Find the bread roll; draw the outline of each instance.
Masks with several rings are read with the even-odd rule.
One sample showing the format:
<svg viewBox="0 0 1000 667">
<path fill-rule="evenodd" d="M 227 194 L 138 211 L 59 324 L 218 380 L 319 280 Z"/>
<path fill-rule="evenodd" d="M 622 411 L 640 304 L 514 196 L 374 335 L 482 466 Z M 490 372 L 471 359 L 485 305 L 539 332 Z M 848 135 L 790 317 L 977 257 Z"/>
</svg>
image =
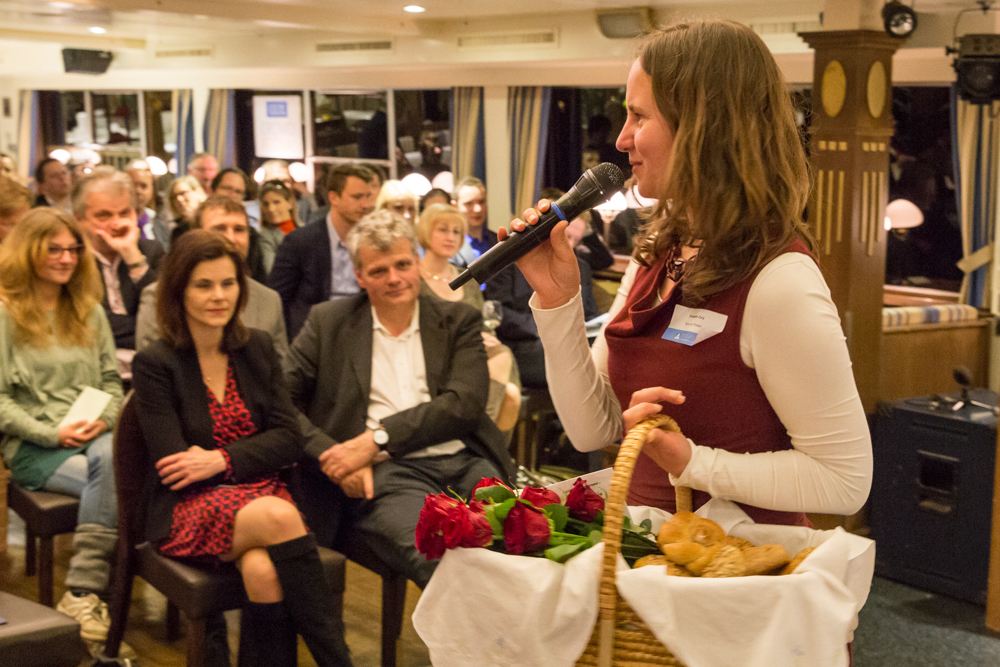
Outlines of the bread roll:
<svg viewBox="0 0 1000 667">
<path fill-rule="evenodd" d="M 686 565 L 704 556 L 708 548 L 693 542 L 684 542 L 682 543 L 665 544 L 660 547 L 663 553 L 669 561 L 679 565 Z"/>
<path fill-rule="evenodd" d="M 742 552 L 746 562 L 746 576 L 765 574 L 787 564 L 792 560 L 784 546 L 769 544 L 750 548 Z"/>
<path fill-rule="evenodd" d="M 796 555 L 785 567 L 780 574 L 785 575 L 791 574 L 805 559 L 810 554 L 817 548 L 815 547 L 808 547 L 799 551 Z"/>
</svg>

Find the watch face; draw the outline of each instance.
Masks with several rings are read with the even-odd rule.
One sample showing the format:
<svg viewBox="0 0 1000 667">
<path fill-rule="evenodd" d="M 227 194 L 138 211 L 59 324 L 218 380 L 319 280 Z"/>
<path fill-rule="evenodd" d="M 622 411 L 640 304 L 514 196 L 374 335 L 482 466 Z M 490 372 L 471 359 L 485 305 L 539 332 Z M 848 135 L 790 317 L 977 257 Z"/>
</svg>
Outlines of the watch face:
<svg viewBox="0 0 1000 667">
<path fill-rule="evenodd" d="M 378 429 L 374 431 L 373 437 L 375 444 L 381 446 L 387 444 L 389 439 L 386 431 L 382 429 Z"/>
</svg>

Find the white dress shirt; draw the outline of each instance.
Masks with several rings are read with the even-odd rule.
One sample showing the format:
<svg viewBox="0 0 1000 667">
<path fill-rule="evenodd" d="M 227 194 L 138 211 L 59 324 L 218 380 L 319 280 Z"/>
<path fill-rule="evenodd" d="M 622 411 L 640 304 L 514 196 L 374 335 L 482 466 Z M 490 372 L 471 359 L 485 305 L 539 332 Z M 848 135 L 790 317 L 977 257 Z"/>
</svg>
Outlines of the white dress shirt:
<svg viewBox="0 0 1000 667">
<path fill-rule="evenodd" d="M 382 419 L 431 400 L 427 383 L 424 356 L 419 328 L 419 303 L 416 303 L 411 323 L 399 336 L 393 336 L 381 323 L 374 307 L 372 307 L 373 328 L 371 386 L 366 427 L 372 430 L 378 428 Z M 466 447 L 462 440 L 453 440 L 436 444 L 409 454 L 405 458 L 451 455 Z"/>
</svg>

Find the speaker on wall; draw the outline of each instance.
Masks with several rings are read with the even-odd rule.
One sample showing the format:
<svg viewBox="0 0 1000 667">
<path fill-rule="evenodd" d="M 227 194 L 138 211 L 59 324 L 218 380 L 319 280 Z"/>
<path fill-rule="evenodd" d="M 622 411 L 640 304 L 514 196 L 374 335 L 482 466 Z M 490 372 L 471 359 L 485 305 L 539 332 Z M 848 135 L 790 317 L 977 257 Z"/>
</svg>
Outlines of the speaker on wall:
<svg viewBox="0 0 1000 667">
<path fill-rule="evenodd" d="M 1000 34 L 968 34 L 961 37 L 957 57 L 953 62 L 953 66 L 956 71 L 958 92 L 960 97 L 974 104 L 989 104 L 1000 99 Z"/>
<path fill-rule="evenodd" d="M 113 53 L 109 51 L 71 48 L 63 48 L 62 53 L 65 73 L 72 73 L 102 74 L 106 72 L 114 57 Z"/>
<path fill-rule="evenodd" d="M 650 32 L 653 28 L 652 14 L 650 8 L 646 7 L 598 9 L 596 15 L 599 28 L 604 37 L 612 39 L 631 39 Z"/>
</svg>

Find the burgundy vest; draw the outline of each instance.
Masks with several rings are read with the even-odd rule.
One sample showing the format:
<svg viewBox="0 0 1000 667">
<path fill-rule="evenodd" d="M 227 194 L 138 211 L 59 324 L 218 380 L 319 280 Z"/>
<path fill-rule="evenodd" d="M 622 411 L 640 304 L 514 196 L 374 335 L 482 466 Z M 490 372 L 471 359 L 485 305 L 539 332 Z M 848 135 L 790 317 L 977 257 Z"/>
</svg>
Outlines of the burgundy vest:
<svg viewBox="0 0 1000 667">
<path fill-rule="evenodd" d="M 674 288 L 666 300 L 654 307 L 654 298 L 665 277 L 666 263 L 661 262 L 649 268 L 640 267 L 624 307 L 606 328 L 605 335 L 609 349 L 608 368 L 611 384 L 623 409 L 627 408 L 633 392 L 643 388 L 661 386 L 682 391 L 687 399 L 680 406 L 665 402 L 662 412 L 676 420 L 683 433 L 696 444 L 737 453 L 752 453 L 787 450 L 793 447 L 786 430 L 769 403 L 758 381 L 755 370 L 745 365 L 740 354 L 740 333 L 746 301 L 755 275 L 736 285 L 712 296 L 698 307 L 728 316 L 723 332 L 691 346 L 662 339 L 681 296 L 680 284 Z M 665 471 L 643 452 L 635 466 L 627 501 L 629 505 L 655 506 L 671 512 L 675 511 L 674 490 Z M 740 504 L 756 523 L 811 526 L 804 513 L 775 511 Z M 709 500 L 709 493 L 693 491 L 694 508 L 699 507 Z M 786 251 L 809 254 L 804 244 L 796 240 Z M 781 482 L 793 486 L 797 480 L 789 479 Z"/>
</svg>

